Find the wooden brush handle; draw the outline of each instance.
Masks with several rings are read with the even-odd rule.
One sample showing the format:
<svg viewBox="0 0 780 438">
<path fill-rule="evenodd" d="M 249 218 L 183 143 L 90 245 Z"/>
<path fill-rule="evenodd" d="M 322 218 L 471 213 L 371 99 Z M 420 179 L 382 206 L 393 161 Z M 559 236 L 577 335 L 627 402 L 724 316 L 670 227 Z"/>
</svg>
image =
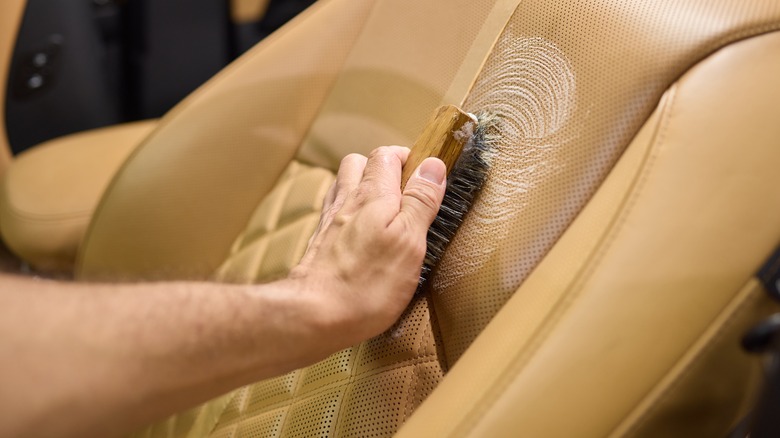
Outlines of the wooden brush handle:
<svg viewBox="0 0 780 438">
<path fill-rule="evenodd" d="M 425 158 L 432 157 L 437 157 L 444 162 L 449 173 L 465 145 L 469 141 L 477 127 L 477 120 L 475 116 L 464 112 L 456 106 L 448 105 L 437 108 L 433 117 L 426 126 L 414 144 L 402 172 L 401 190 L 403 190 L 409 178 Z"/>
</svg>

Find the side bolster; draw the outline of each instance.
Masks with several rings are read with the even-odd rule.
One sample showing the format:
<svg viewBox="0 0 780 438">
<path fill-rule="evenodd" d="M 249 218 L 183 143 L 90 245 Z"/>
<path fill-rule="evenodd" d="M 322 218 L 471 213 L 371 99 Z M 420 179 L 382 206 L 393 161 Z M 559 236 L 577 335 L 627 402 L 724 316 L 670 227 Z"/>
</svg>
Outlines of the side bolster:
<svg viewBox="0 0 780 438">
<path fill-rule="evenodd" d="M 5 117 L 5 106 L 7 85 L 13 52 L 24 9 L 26 4 L 26 0 L 5 0 L 0 3 L 0 177 L 3 174 L 11 159 L 11 154 L 6 132 Z"/>
<path fill-rule="evenodd" d="M 113 181 L 97 210 L 81 250 L 76 275 L 83 279 L 121 279 L 202 278 L 210 275 L 225 258 L 232 242 L 246 224 L 251 213 L 293 157 L 328 92 L 373 6 L 373 1 L 332 0 L 319 2 L 238 60 L 186 99 L 162 119 L 160 126 L 130 158 Z"/>
<path fill-rule="evenodd" d="M 401 430 L 398 436 L 571 436 L 644 435 L 662 431 L 664 436 L 687 433 L 699 436 L 724 435 L 744 406 L 754 364 L 732 340 L 763 314 L 776 309 L 750 279 L 780 240 L 780 177 L 775 168 L 780 159 L 778 114 L 780 110 L 780 33 L 770 33 L 726 46 L 691 69 L 673 85 L 594 197 L 555 246 L 450 371 L 439 386 Z M 682 421 L 675 413 L 694 411 L 707 401 L 705 415 Z M 701 394 L 703 380 L 719 386 Z"/>
<path fill-rule="evenodd" d="M 72 134 L 45 142 L 16 156 L 0 184 L 0 234 L 8 248 L 23 260 L 39 271 L 50 273 L 68 273 L 72 272 L 77 251 L 95 209 L 105 189 L 113 176 L 133 150 L 157 125 L 156 119 L 123 124 Z"/>
</svg>

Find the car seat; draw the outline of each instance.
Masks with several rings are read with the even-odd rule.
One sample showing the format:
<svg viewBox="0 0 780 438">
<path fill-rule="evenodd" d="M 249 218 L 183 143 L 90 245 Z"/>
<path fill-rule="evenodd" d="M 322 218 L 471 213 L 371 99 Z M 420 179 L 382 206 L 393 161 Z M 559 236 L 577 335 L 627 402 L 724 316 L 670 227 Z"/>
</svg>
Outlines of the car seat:
<svg viewBox="0 0 780 438">
<path fill-rule="evenodd" d="M 409 144 L 436 105 L 455 102 L 470 111 L 487 110 L 499 117 L 501 135 L 487 184 L 444 256 L 427 293 L 418 295 L 399 322 L 388 332 L 305 369 L 239 389 L 140 431 L 139 436 L 572 436 L 723 436 L 746 414 L 760 375 L 759 363 L 740 352 L 737 339 L 754 322 L 776 309 L 754 275 L 778 245 L 780 214 L 778 185 L 780 81 L 780 3 L 769 0 L 634 0 L 630 1 L 536 0 L 326 0 L 320 2 L 230 66 L 171 111 L 121 168 L 102 198 L 79 251 L 76 275 L 86 280 L 198 278 L 247 283 L 276 279 L 295 264 L 316 224 L 320 203 L 341 157 L 350 152 L 367 152 L 379 144 Z"/>
<path fill-rule="evenodd" d="M 6 134 L 5 109 L 5 103 L 0 108 L 0 176 L 4 182 L 0 194 L 0 232 L 6 245 L 18 256 L 39 271 L 60 274 L 72 272 L 77 251 L 96 206 L 108 183 L 129 154 L 156 125 L 155 120 L 130 123 L 78 133 L 48 141 L 12 158 Z M 5 102 L 6 88 L 16 36 L 22 20 L 26 0 L 8 0 L 0 3 L 0 84 L 0 102 Z"/>
<path fill-rule="evenodd" d="M 48 141 L 14 158 L 18 162 L 5 177 L 7 181 L 0 199 L 0 231 L 8 247 L 37 271 L 48 275 L 72 273 L 77 251 L 99 199 L 112 177 L 130 153 L 156 125 L 156 119 L 124 124 L 111 127 L 86 131 Z M 5 85 L 18 28 L 21 21 L 26 0 L 10 0 L 0 4 L 0 13 L 6 21 L 0 31 L 0 68 L 1 80 Z M 234 27 L 253 26 L 264 18 L 269 7 L 269 0 L 225 0 Z M 0 132 L 0 175 L 11 160 L 5 132 Z M 239 33 L 235 36 L 237 44 L 244 45 L 259 39 L 261 35 Z M 264 24 L 264 32 L 273 26 L 278 27 L 287 15 L 277 13 L 273 23 Z M 283 12 L 293 13 L 304 5 L 289 5 Z M 4 102 L 5 87 L 0 96 Z"/>
</svg>

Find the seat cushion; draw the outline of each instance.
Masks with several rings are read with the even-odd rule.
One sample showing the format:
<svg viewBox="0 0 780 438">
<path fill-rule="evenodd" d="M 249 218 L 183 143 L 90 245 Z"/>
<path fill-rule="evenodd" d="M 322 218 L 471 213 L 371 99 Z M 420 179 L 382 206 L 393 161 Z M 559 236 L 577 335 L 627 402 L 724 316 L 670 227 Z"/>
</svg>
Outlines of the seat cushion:
<svg viewBox="0 0 780 438">
<path fill-rule="evenodd" d="M 38 270 L 53 272 L 71 271 L 78 248 L 96 206 L 112 177 L 131 152 L 156 127 L 156 121 L 144 121 L 83 132 L 46 142 L 20 155 L 9 168 L 2 183 L 0 199 L 0 234 L 7 245 L 15 254 Z"/>
</svg>

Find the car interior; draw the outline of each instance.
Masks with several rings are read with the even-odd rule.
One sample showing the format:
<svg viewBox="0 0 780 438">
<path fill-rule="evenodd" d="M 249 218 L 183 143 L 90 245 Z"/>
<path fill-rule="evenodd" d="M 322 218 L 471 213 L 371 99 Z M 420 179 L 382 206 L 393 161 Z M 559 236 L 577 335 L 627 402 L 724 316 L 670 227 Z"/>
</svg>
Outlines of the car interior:
<svg viewBox="0 0 780 438">
<path fill-rule="evenodd" d="M 0 174 L 0 230 L 3 270 L 25 275 L 81 281 L 130 282 L 185 279 L 250 284 L 282 279 L 303 255 L 342 157 L 387 145 L 411 145 L 437 107 L 447 104 L 495 115 L 499 132 L 485 185 L 428 282 L 391 330 L 306 368 L 237 389 L 137 432 L 137 437 L 457 437 L 780 437 L 780 346 L 778 308 L 780 281 L 780 60 L 780 2 L 773 0 L 524 0 L 100 0 L 88 1 L 6 0 L 0 4 Z"/>
</svg>

